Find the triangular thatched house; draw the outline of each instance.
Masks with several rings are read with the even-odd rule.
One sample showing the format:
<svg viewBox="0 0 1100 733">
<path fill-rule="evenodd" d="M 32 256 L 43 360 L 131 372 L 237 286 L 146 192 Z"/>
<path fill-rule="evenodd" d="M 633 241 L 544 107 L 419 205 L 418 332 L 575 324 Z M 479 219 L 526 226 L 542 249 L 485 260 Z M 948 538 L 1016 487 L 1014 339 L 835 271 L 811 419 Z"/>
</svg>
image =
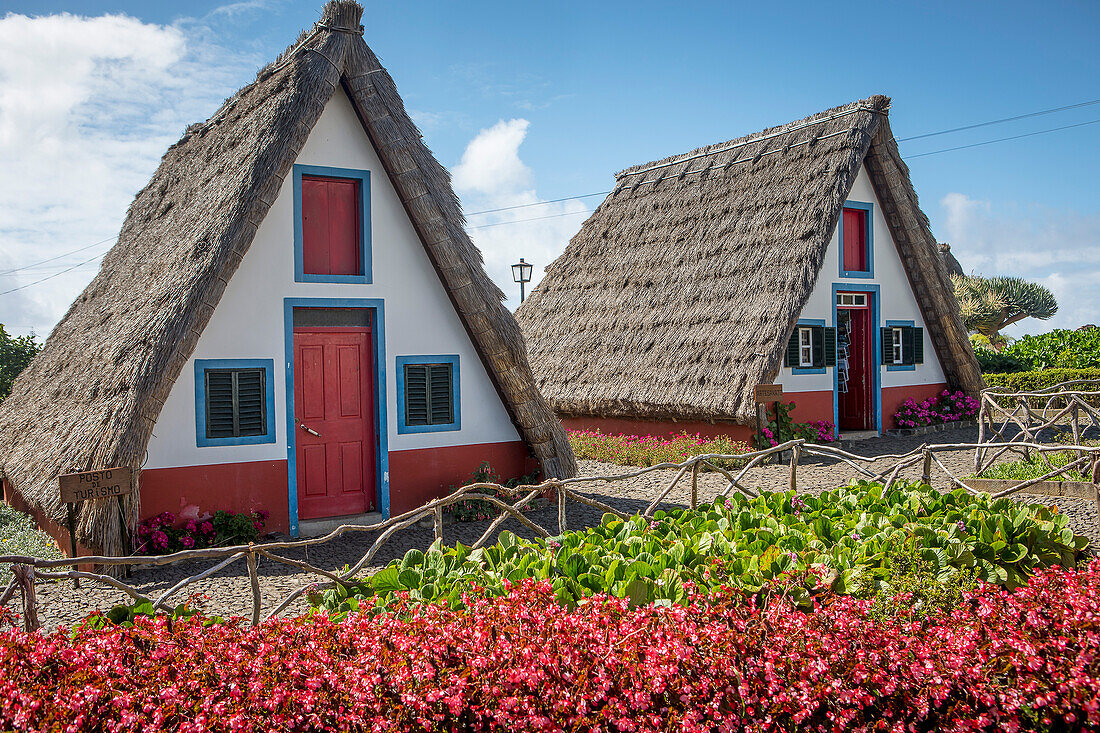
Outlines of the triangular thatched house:
<svg viewBox="0 0 1100 733">
<path fill-rule="evenodd" d="M 141 492 L 128 502 L 129 522 L 166 510 L 187 517 L 223 509 L 271 511 L 269 527 L 297 534 L 307 519 L 405 511 L 466 478 L 485 459 L 500 474 L 519 475 L 538 465 L 545 476 L 570 476 L 576 464 L 562 429 L 533 383 L 519 329 L 464 229 L 463 216 L 446 172 L 428 150 L 402 104 L 393 80 L 364 41 L 360 4 L 335 0 L 325 5 L 321 20 L 206 122 L 190 126 L 134 201 L 116 244 L 0 409 L 0 459 L 7 497 L 30 508 L 51 529 L 65 517 L 56 479 L 61 473 L 117 466 L 137 468 Z M 111 552 L 120 550 L 118 512 L 110 500 L 81 505 L 77 536 L 86 547 Z"/>
<path fill-rule="evenodd" d="M 939 251 L 889 127 L 887 97 L 875 96 L 748 136 L 627 169 L 618 174 L 614 189 L 586 222 L 517 313 L 540 388 L 568 426 L 652 434 L 683 429 L 749 438 L 755 417 L 754 385 L 777 383 L 794 402 L 796 419 L 834 421 L 842 431 L 875 431 L 892 426 L 894 411 L 905 398 L 924 398 L 948 386 L 976 392 L 982 383 Z"/>
</svg>

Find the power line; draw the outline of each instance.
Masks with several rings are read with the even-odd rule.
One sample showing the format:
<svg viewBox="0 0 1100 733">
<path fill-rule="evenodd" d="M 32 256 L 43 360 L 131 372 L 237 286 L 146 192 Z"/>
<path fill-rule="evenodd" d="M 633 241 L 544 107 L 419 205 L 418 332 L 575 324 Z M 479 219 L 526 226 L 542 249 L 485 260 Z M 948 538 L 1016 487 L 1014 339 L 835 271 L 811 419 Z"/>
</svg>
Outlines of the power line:
<svg viewBox="0 0 1100 733">
<path fill-rule="evenodd" d="M 506 211 L 510 210 L 573 200 L 581 199 L 609 194 L 611 190 L 575 196 L 571 196 L 555 199 L 504 207 L 493 209 L 467 213 L 466 215 L 469 216 Z"/>
<path fill-rule="evenodd" d="M 510 224 L 562 217 L 572 215 L 583 215 L 587 216 L 591 212 L 583 211 L 573 211 L 537 217 L 498 222 L 470 227 L 466 229 L 480 229 Z"/>
<path fill-rule="evenodd" d="M 983 127 L 1007 122 L 1020 120 L 1068 110 L 1075 109 L 1100 103 L 1100 99 L 1069 105 L 1023 114 L 1010 117 L 973 124 L 935 132 L 897 139 L 897 143 L 904 142 Z"/>
<path fill-rule="evenodd" d="M 107 239 L 69 251 L 47 259 L 32 263 L 6 271 L 0 273 L 0 277 L 24 270 L 62 258 L 114 240 L 116 238 L 112 237 Z"/>
<path fill-rule="evenodd" d="M 71 271 L 81 266 L 89 263 L 101 257 L 103 255 L 97 255 L 77 264 L 36 281 L 7 290 L 0 293 L 1 296 L 31 287 Z"/>
<path fill-rule="evenodd" d="M 1073 128 L 1100 123 L 1100 119 L 1093 120 L 1059 127 L 991 140 L 916 154 L 903 156 L 907 159 L 909 159 L 981 146 L 1000 142 L 1013 140 Z"/>
</svg>

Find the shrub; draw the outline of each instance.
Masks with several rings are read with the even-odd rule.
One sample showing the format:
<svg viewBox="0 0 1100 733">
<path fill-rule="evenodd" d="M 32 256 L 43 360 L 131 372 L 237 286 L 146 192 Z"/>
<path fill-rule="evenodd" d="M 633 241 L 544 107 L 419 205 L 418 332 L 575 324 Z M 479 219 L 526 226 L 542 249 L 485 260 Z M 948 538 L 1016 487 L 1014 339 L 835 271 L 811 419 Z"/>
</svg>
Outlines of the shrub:
<svg viewBox="0 0 1100 733">
<path fill-rule="evenodd" d="M 818 570 L 828 572 L 828 585 L 841 594 L 878 587 L 891 576 L 891 554 L 908 542 L 915 542 L 920 556 L 944 576 L 971 569 L 979 578 L 1014 588 L 1037 568 L 1057 564 L 1071 568 L 1089 541 L 1067 527 L 1067 517 L 1044 505 L 1022 506 L 1008 499 L 993 500 L 960 490 L 945 494 L 926 486 L 909 485 L 886 492 L 881 485 L 864 482 L 817 496 L 767 492 L 754 499 L 739 495 L 691 510 L 658 511 L 652 520 L 637 516 L 624 521 L 606 514 L 600 525 L 546 540 L 526 541 L 504 531 L 495 545 L 472 551 L 462 544 L 450 549 L 436 544 L 426 553 L 411 549 L 402 559 L 347 589 L 335 588 L 316 595 L 310 601 L 331 611 L 345 612 L 388 605 L 402 593 L 417 601 L 448 602 L 452 607 L 462 605 L 463 595 L 477 588 L 501 596 L 512 583 L 527 579 L 549 582 L 560 602 L 571 605 L 593 595 L 608 594 L 637 603 L 681 603 L 688 586 L 711 589 L 727 585 L 755 593 L 792 574 L 797 578 Z M 782 591 L 798 603 L 809 604 L 816 580 L 785 585 Z"/>
<path fill-rule="evenodd" d="M 1006 374 L 984 374 L 985 382 L 991 387 L 1001 387 L 1010 392 L 1034 392 L 1066 382 L 1081 380 L 1100 380 L 1100 368 L 1090 368 L 1086 369 L 1048 369 Z M 1051 402 L 1049 397 L 1037 397 L 1029 399 L 1030 406 L 1043 409 L 1050 401 L 1053 408 L 1064 407 L 1064 400 L 1055 400 Z M 1072 389 L 1079 391 L 1100 391 L 1100 385 L 1078 385 Z M 1100 393 L 1096 396 L 1087 396 L 1083 399 L 1089 404 L 1100 406 Z M 1017 405 L 1009 404 L 1009 410 L 1013 409 Z"/>
<path fill-rule="evenodd" d="M 467 499 L 447 506 L 444 510 L 456 521 L 464 522 L 491 519 L 499 515 L 500 510 L 490 502 L 479 499 Z M 522 477 L 510 479 L 502 483 L 499 476 L 494 473 L 489 462 L 485 461 L 471 474 L 470 480 L 466 485 L 474 483 L 492 483 L 501 484 L 507 489 L 538 483 L 539 470 Z M 505 492 L 495 489 L 479 489 L 478 493 L 486 494 L 511 504 L 519 498 L 514 492 Z M 448 493 L 452 493 L 461 487 L 452 485 Z M 526 505 L 520 509 L 529 509 L 531 505 Z"/>
<path fill-rule="evenodd" d="M 1041 477 L 1051 472 L 1052 468 L 1062 467 L 1080 458 L 1075 451 L 1058 451 L 1044 453 L 1050 465 L 1036 452 L 1026 458 L 998 463 L 985 470 L 979 478 L 1023 481 Z M 1091 477 L 1086 474 L 1084 468 L 1079 468 L 1049 480 L 1056 481 L 1090 481 Z M 1071 435 L 1068 442 L 1072 442 Z"/>
<path fill-rule="evenodd" d="M 770 420 L 754 438 L 755 445 L 758 449 L 762 449 L 775 446 L 793 439 L 802 439 L 811 443 L 826 443 L 834 441 L 835 427 L 831 421 L 821 420 L 805 423 L 795 422 L 790 414 L 795 406 L 794 402 L 787 403 L 775 402 L 775 418 Z"/>
<path fill-rule="evenodd" d="M 605 434 L 598 430 L 593 431 L 569 430 L 568 434 L 571 445 L 577 458 L 617 464 L 646 467 L 663 463 L 681 463 L 685 460 L 696 455 L 713 454 L 731 455 L 748 452 L 750 448 L 744 443 L 722 435 L 706 438 L 699 434 L 671 433 L 667 436 L 612 434 Z"/>
<path fill-rule="evenodd" d="M 1100 328 L 1087 328 L 1076 331 L 1061 329 L 1038 335 L 1027 335 L 1017 340 L 1005 350 L 1005 354 L 1018 359 L 1026 364 L 1028 369 L 1037 370 L 1056 368 L 1074 369 L 1093 368 L 1100 368 Z"/>
<path fill-rule="evenodd" d="M 32 517 L 0 501 L 0 554 L 28 556 L 46 559 L 59 559 L 62 555 L 50 536 L 38 529 Z M 10 574 L 10 567 L 4 570 L 5 575 Z"/>
<path fill-rule="evenodd" d="M 979 408 L 979 401 L 960 391 L 952 392 L 945 389 L 942 393 L 918 403 L 912 398 L 906 400 L 893 416 L 898 427 L 909 428 L 959 421 L 977 415 Z"/>
<path fill-rule="evenodd" d="M 990 349 L 975 348 L 974 353 L 983 374 L 998 373 L 1013 373 L 1025 371 L 1031 368 L 1029 362 L 1007 353 L 999 353 Z"/>
<path fill-rule="evenodd" d="M 754 731 L 1038 731 L 1094 729 L 1100 725 L 1100 566 L 1084 571 L 1042 571 L 1014 593 L 984 584 L 967 593 L 954 612 L 871 618 L 870 602 L 824 594 L 812 614 L 783 603 L 764 603 L 729 589 L 708 596 L 689 589 L 684 606 L 631 608 L 624 600 L 599 598 L 571 609 L 556 603 L 548 583 L 525 582 L 502 597 L 472 599 L 465 610 L 399 603 L 392 614 L 356 614 L 339 623 L 323 615 L 266 622 L 253 630 L 234 622 L 205 628 L 196 620 L 137 619 L 131 627 L 47 633 L 0 632 L 0 727 L 21 730 L 95 731 L 174 730 L 182 732 L 361 730 L 653 732 Z"/>
<path fill-rule="evenodd" d="M 190 519 L 176 527 L 176 516 L 169 512 L 164 512 L 139 523 L 136 553 L 149 555 L 160 554 L 169 554 L 177 551 L 235 544 L 246 544 L 254 541 L 262 534 L 267 518 L 271 515 L 265 510 L 257 510 L 247 513 L 236 513 L 218 510 L 211 518 L 198 520 Z"/>
</svg>

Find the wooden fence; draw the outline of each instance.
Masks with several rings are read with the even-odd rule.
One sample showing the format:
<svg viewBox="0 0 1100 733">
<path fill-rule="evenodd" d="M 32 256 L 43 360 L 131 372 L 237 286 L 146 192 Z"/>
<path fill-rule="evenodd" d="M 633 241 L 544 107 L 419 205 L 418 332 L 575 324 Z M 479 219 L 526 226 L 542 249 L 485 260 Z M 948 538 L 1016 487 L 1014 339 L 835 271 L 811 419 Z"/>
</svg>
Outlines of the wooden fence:
<svg viewBox="0 0 1100 733">
<path fill-rule="evenodd" d="M 1009 451 L 1029 459 L 1034 452 L 1030 445 L 1043 442 L 1045 431 L 1055 436 L 1059 431 L 1072 435 L 1073 446 L 1080 446 L 1084 433 L 1090 428 L 1100 434 L 1100 408 L 1095 404 L 1100 396 L 1100 380 L 1076 380 L 1029 392 L 1011 392 L 1001 386 L 984 389 L 980 396 L 978 446 L 975 450 L 974 471 L 979 476 Z M 1047 450 L 1038 454 L 1049 468 L 1054 468 L 1047 454 Z"/>
<path fill-rule="evenodd" d="M 451 504 L 474 499 L 487 502 L 501 511 L 472 547 L 483 547 L 506 520 L 513 519 L 542 538 L 553 533 L 524 514 L 524 510 L 537 496 L 556 495 L 558 535 L 567 531 L 567 502 L 572 501 L 626 519 L 631 516 L 576 490 L 581 484 L 612 483 L 628 480 L 656 471 L 675 470 L 675 476 L 640 514 L 649 518 L 681 482 L 690 481 L 688 505 L 694 509 L 699 503 L 699 473 L 715 471 L 728 481 L 718 496 L 727 496 L 735 489 L 753 497 L 760 493 L 744 483 L 751 469 L 781 456 L 788 466 L 788 490 L 797 491 L 803 456 L 844 462 L 867 480 L 883 482 L 888 490 L 906 469 L 921 465 L 921 481 L 930 484 L 936 467 L 949 479 L 949 485 L 980 494 L 944 465 L 937 453 L 970 449 L 1025 448 L 1036 451 L 1077 450 L 1083 457 L 1042 477 L 1017 483 L 993 494 L 997 497 L 1010 495 L 1100 458 L 1100 446 L 1056 446 L 1017 442 L 922 445 L 906 453 L 864 457 L 832 446 L 812 444 L 800 439 L 744 454 L 709 454 L 692 457 L 680 463 L 665 463 L 624 473 L 551 480 L 510 489 L 491 483 L 474 483 L 404 514 L 373 525 L 343 525 L 324 537 L 182 551 L 168 555 L 135 557 L 87 556 L 51 560 L 15 555 L 0 556 L 0 564 L 10 564 L 13 576 L 0 597 L 0 606 L 5 606 L 20 594 L 25 629 L 39 628 L 35 587 L 36 582 L 86 579 L 120 590 L 137 602 L 150 602 L 155 609 L 166 609 L 168 601 L 182 590 L 242 560 L 250 579 L 253 625 L 261 623 L 262 607 L 258 557 L 320 577 L 323 583 L 304 583 L 267 614 L 267 620 L 279 615 L 311 588 L 346 586 L 364 571 L 393 534 L 431 517 L 436 540 L 444 541 L 443 509 Z M 96 566 L 168 565 L 195 560 L 219 560 L 216 564 L 179 581 L 155 598 L 106 573 L 82 571 L 73 566 L 92 564 Z M 328 543 L 353 532 L 378 535 L 360 561 L 343 571 L 330 571 L 279 553 Z M 486 493 L 486 489 L 521 498 L 511 504 Z M 890 465 L 877 473 L 871 465 L 883 461 Z"/>
</svg>

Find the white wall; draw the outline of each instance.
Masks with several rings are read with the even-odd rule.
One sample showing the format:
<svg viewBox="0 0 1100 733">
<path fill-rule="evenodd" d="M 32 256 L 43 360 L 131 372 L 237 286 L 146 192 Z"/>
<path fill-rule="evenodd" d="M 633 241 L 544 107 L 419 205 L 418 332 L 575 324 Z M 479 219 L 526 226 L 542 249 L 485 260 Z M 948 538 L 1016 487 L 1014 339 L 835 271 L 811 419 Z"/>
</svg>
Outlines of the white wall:
<svg viewBox="0 0 1100 733">
<path fill-rule="evenodd" d="M 289 174 L 189 361 L 178 378 L 156 424 L 148 448 L 147 468 L 154 468 L 287 459 L 283 298 L 287 297 L 376 298 L 384 299 L 388 447 L 390 451 L 520 440 L 407 215 L 345 93 L 339 90 L 327 105 L 295 163 L 370 170 L 371 214 L 372 284 L 294 283 L 293 177 Z M 235 358 L 274 359 L 276 442 L 256 445 L 196 447 L 194 359 L 230 359 Z M 461 430 L 398 435 L 395 360 L 398 355 L 459 354 Z"/>
<path fill-rule="evenodd" d="M 834 229 L 822 269 L 800 318 L 824 320 L 827 326 L 834 326 L 832 285 L 836 283 L 858 286 L 874 284 L 880 286 L 879 326 L 884 327 L 889 320 L 913 321 L 915 326 L 924 328 L 924 363 L 916 365 L 914 370 L 888 371 L 885 366 L 878 365 L 882 388 L 901 386 L 942 383 L 946 379 L 888 227 L 881 207 L 865 168 L 862 166 L 848 198 L 852 201 L 874 204 L 872 237 L 873 255 L 873 278 L 847 278 L 839 276 L 840 254 L 839 231 Z M 833 390 L 833 371 L 830 367 L 825 374 L 794 374 L 791 368 L 783 366 L 775 383 L 783 385 L 786 392 Z M 875 364 L 881 360 L 876 353 Z"/>
</svg>

